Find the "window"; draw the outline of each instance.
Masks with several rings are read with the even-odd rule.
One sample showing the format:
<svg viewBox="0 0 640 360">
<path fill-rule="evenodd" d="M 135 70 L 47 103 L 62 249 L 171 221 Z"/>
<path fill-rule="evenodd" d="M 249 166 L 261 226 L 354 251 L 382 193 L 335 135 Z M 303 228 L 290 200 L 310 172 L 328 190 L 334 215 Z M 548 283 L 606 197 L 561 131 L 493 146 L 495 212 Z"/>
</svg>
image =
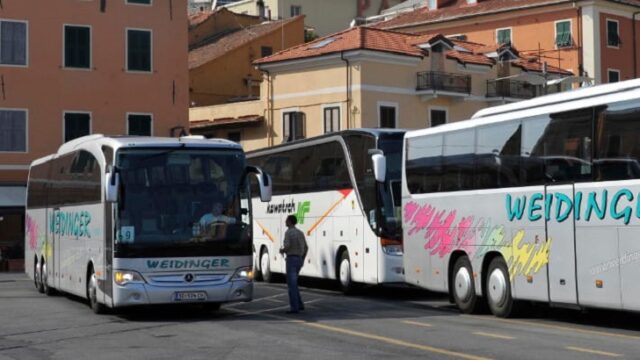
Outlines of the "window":
<svg viewBox="0 0 640 360">
<path fill-rule="evenodd" d="M 291 17 L 293 17 L 298 16 L 302 14 L 302 7 L 298 5 L 291 5 L 290 10 Z"/>
<path fill-rule="evenodd" d="M 324 110 L 324 132 L 327 133 L 338 131 L 340 130 L 340 107 L 325 107 Z"/>
<path fill-rule="evenodd" d="M 262 46 L 261 49 L 261 57 L 264 57 L 269 56 L 273 54 L 273 50 L 272 47 L 268 46 Z"/>
<path fill-rule="evenodd" d="M 384 128 L 396 128 L 396 118 L 397 114 L 396 113 L 396 106 L 379 105 L 379 127 Z"/>
<path fill-rule="evenodd" d="M 613 20 L 607 19 L 607 45 L 610 47 L 615 47 L 615 48 L 619 47 L 620 43 L 621 43 L 619 35 L 619 23 L 617 20 Z"/>
<path fill-rule="evenodd" d="M 23 66 L 27 65 L 27 23 L 19 21 L 0 20 L 0 65 L 12 65 Z"/>
<path fill-rule="evenodd" d="M 136 136 L 152 136 L 152 115 L 148 114 L 128 114 L 128 134 Z"/>
<path fill-rule="evenodd" d="M 611 83 L 619 82 L 620 80 L 620 70 L 610 69 L 608 69 L 608 82 Z"/>
<path fill-rule="evenodd" d="M 127 4 L 136 4 L 151 5 L 151 1 L 153 0 L 126 0 Z"/>
<path fill-rule="evenodd" d="M 447 112 L 446 110 L 436 109 L 430 109 L 430 126 L 433 127 L 445 124 L 447 121 Z"/>
<path fill-rule="evenodd" d="M 594 173 L 596 181 L 602 181 L 635 179 L 640 178 L 640 144 L 637 140 L 637 135 L 640 130 L 640 108 L 634 108 L 622 110 L 599 112 L 596 122 L 596 149 L 594 163 Z"/>
<path fill-rule="evenodd" d="M 91 66 L 91 29 L 89 26 L 71 25 L 64 25 L 64 66 L 67 68 L 76 68 L 89 69 Z"/>
<path fill-rule="evenodd" d="M 480 127 L 476 132 L 476 157 L 475 188 L 480 189 L 484 189 L 519 186 L 520 170 L 521 128 L 520 121 Z"/>
<path fill-rule="evenodd" d="M 28 180 L 27 205 L 28 208 L 43 208 L 47 206 L 47 188 L 49 181 L 51 162 L 46 162 L 31 167 Z"/>
<path fill-rule="evenodd" d="M 100 202 L 102 194 L 101 189 L 101 172 L 96 158 L 89 152 L 83 150 L 73 153 L 64 155 L 51 161 L 51 176 L 50 189 L 48 199 L 49 206 L 58 206 Z"/>
<path fill-rule="evenodd" d="M 505 28 L 501 29 L 497 29 L 496 32 L 496 36 L 498 45 L 510 45 L 512 42 L 511 28 Z"/>
<path fill-rule="evenodd" d="M 227 137 L 228 140 L 238 143 L 240 143 L 241 139 L 241 132 L 239 131 L 234 131 L 232 132 L 228 132 Z"/>
<path fill-rule="evenodd" d="M 152 35 L 150 30 L 137 30 L 127 29 L 127 70 L 131 71 L 152 72 L 152 51 L 151 46 Z"/>
<path fill-rule="evenodd" d="M 410 193 L 414 194 L 435 192 L 439 192 L 441 188 L 442 164 L 443 135 L 430 135 L 428 136 L 412 138 L 407 140 L 407 158 L 406 171 L 407 185 Z"/>
<path fill-rule="evenodd" d="M 305 133 L 304 129 L 305 123 L 305 114 L 302 112 L 285 112 L 283 115 L 283 142 L 288 142 L 305 138 Z"/>
<path fill-rule="evenodd" d="M 475 134 L 474 130 L 464 130 L 448 133 L 444 137 L 444 142 L 442 168 L 442 174 L 441 187 L 442 191 L 455 191 L 473 189 L 474 175 L 475 143 Z"/>
<path fill-rule="evenodd" d="M 91 134 L 90 125 L 91 115 L 88 113 L 82 113 L 64 112 L 64 143 L 77 138 Z"/>
<path fill-rule="evenodd" d="M 27 114 L 26 110 L 12 110 L 0 109 L 0 152 L 26 152 L 27 136 Z"/>
<path fill-rule="evenodd" d="M 571 25 L 571 20 L 565 20 L 563 21 L 559 21 L 555 23 L 556 29 L 555 28 L 556 34 L 555 43 L 557 48 L 569 47 L 572 46 Z"/>
</svg>

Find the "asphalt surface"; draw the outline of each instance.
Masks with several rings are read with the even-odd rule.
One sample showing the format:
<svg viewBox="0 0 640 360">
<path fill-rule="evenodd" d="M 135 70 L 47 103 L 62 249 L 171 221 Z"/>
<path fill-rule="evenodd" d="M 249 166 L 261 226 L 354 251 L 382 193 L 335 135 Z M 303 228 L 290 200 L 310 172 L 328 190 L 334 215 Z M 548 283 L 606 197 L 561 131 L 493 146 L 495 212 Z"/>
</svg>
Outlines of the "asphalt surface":
<svg viewBox="0 0 640 360">
<path fill-rule="evenodd" d="M 343 296 L 331 282 L 303 280 L 302 295 L 306 305 L 306 312 L 295 315 L 284 314 L 288 308 L 286 285 L 257 283 L 254 302 L 225 305 L 220 311 L 208 313 L 197 307 L 166 307 L 138 308 L 102 316 L 94 315 L 82 299 L 63 295 L 48 297 L 37 292 L 30 281 L 23 274 L 0 274 L 0 359 L 333 359 L 562 359 L 640 359 L 640 314 L 599 311 L 584 312 L 540 306 L 531 308 L 526 316 L 514 319 L 499 319 L 487 314 L 461 315 L 442 295 L 401 287 L 367 288 L 352 296 Z"/>
</svg>

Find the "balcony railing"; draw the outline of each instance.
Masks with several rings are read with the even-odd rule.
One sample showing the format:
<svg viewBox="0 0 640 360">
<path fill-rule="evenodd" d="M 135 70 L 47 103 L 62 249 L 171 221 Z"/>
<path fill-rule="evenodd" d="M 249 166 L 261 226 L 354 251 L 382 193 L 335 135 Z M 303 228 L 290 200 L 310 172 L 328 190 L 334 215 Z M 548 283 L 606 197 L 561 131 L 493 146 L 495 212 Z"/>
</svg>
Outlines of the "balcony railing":
<svg viewBox="0 0 640 360">
<path fill-rule="evenodd" d="M 502 80 L 487 80 L 487 97 L 500 97 L 524 99 L 530 99 L 537 96 L 537 86 L 527 83 L 527 82 L 504 79 Z"/>
<path fill-rule="evenodd" d="M 428 71 L 426 72 L 421 72 L 417 73 L 417 90 L 420 91 L 426 90 L 445 91 L 457 93 L 470 94 L 471 92 L 471 76 L 467 75 L 461 75 L 449 73 L 433 71 Z"/>
</svg>

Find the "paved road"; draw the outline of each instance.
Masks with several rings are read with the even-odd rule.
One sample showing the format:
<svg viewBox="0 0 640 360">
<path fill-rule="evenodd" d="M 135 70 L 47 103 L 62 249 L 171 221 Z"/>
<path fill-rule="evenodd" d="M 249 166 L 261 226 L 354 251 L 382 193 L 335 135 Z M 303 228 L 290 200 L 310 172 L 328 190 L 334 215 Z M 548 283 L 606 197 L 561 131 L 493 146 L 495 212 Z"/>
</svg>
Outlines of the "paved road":
<svg viewBox="0 0 640 360">
<path fill-rule="evenodd" d="M 73 359 L 77 358 L 110 359 L 352 359 L 587 359 L 617 358 L 640 359 L 640 315 L 614 312 L 592 312 L 585 314 L 575 311 L 538 307 L 527 318 L 499 319 L 489 315 L 461 315 L 439 295 L 403 288 L 375 288 L 362 291 L 359 295 L 347 297 L 336 291 L 331 283 L 304 281 L 303 296 L 308 309 L 300 315 L 286 315 L 287 304 L 286 285 L 257 283 L 255 301 L 248 303 L 227 305 L 218 312 L 207 314 L 198 309 L 166 308 L 137 309 L 114 315 L 95 316 L 80 299 L 61 295 L 48 298 L 36 292 L 30 281 L 20 274 L 0 274 L 0 359 Z"/>
</svg>

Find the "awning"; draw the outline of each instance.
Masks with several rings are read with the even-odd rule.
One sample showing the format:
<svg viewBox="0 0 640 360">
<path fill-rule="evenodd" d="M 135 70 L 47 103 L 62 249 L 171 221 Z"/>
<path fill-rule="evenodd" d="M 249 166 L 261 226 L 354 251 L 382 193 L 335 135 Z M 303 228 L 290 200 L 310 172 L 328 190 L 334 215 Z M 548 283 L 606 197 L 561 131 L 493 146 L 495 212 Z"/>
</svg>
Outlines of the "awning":
<svg viewBox="0 0 640 360">
<path fill-rule="evenodd" d="M 232 128 L 252 126 L 256 126 L 264 121 L 264 117 L 259 115 L 249 115 L 236 118 L 219 118 L 212 120 L 199 120 L 190 122 L 190 129 L 192 133 L 198 133 L 202 131 L 219 129 L 220 128 Z"/>
<path fill-rule="evenodd" d="M 20 186 L 2 186 L 0 189 L 0 207 L 26 207 L 26 187 Z"/>
</svg>

